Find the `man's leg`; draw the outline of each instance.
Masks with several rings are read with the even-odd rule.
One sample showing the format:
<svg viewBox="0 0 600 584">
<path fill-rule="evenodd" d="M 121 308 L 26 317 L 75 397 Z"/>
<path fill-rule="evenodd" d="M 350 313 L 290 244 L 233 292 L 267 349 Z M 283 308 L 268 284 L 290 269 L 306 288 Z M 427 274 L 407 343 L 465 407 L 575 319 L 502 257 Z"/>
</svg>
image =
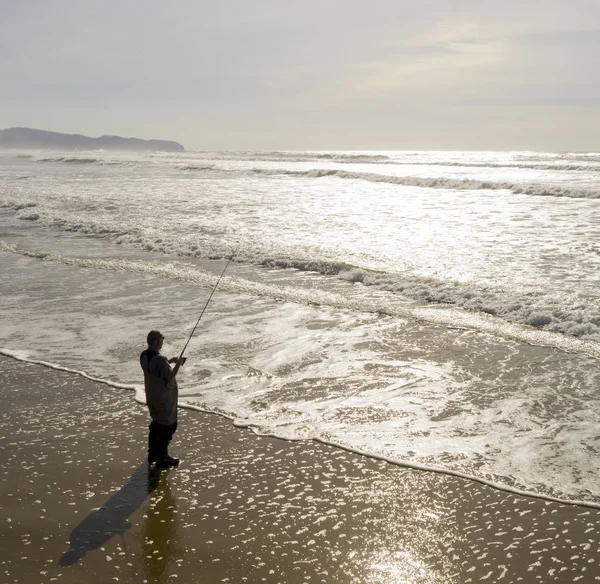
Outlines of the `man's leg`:
<svg viewBox="0 0 600 584">
<path fill-rule="evenodd" d="M 179 463 L 179 459 L 170 457 L 168 453 L 168 447 L 177 428 L 177 423 L 169 425 L 159 425 L 160 429 L 160 442 L 157 459 L 157 465 L 166 466 L 175 466 Z"/>
<path fill-rule="evenodd" d="M 168 457 L 168 446 L 172 439 L 175 432 L 176 432 L 177 426 L 177 422 L 174 423 L 170 425 L 166 426 L 165 427 L 166 431 L 165 429 L 166 446 L 165 451 Z"/>
<path fill-rule="evenodd" d="M 162 449 L 162 441 L 161 434 L 162 436 L 161 425 L 153 419 L 149 426 L 148 449 L 148 460 L 149 464 L 155 463 L 157 459 L 162 456 L 161 447 Z"/>
</svg>

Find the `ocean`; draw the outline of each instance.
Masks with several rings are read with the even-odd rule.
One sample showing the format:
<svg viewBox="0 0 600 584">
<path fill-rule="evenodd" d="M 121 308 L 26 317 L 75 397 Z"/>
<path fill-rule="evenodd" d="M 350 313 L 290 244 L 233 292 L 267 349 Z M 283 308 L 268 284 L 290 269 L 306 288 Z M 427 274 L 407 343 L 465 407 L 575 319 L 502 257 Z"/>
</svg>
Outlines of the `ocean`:
<svg viewBox="0 0 600 584">
<path fill-rule="evenodd" d="M 510 490 L 600 506 L 597 472 L 600 465 L 600 368 L 600 153 L 478 152 L 224 152 L 146 153 L 19 151 L 0 150 L 0 354 L 74 371 L 144 397 L 138 357 L 150 329 L 160 329 L 166 337 L 164 351 L 169 357 L 179 354 L 228 259 L 233 258 L 187 350 L 188 360 L 179 377 L 181 406 L 218 413 L 259 434 L 294 440 L 314 439 L 405 465 L 457 474 Z"/>
</svg>

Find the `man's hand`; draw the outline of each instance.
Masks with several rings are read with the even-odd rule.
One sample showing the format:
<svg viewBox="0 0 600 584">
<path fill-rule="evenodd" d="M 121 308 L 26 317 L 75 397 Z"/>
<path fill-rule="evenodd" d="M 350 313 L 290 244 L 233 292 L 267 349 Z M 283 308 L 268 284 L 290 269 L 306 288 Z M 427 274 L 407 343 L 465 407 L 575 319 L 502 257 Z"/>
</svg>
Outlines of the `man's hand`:
<svg viewBox="0 0 600 584">
<path fill-rule="evenodd" d="M 175 363 L 175 366 L 168 377 L 164 379 L 167 386 L 173 380 L 174 380 L 180 368 L 186 361 L 185 357 L 182 358 L 178 357 L 174 357 L 168 360 L 169 363 Z"/>
</svg>

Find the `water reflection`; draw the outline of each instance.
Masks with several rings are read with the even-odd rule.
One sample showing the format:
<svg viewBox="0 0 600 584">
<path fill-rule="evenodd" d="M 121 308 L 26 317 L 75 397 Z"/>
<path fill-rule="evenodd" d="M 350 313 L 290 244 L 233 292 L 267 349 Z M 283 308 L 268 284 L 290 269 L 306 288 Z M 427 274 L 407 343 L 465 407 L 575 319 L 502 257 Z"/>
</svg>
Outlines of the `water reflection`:
<svg viewBox="0 0 600 584">
<path fill-rule="evenodd" d="M 172 570 L 167 571 L 173 558 L 177 555 L 177 542 L 176 503 L 171 491 L 170 484 L 167 477 L 167 473 L 163 473 L 162 477 L 157 487 L 150 496 L 147 517 L 142 529 L 142 538 L 141 553 L 143 554 L 142 563 L 148 582 L 157 583 L 163 582 L 166 576 L 170 574 Z"/>
</svg>

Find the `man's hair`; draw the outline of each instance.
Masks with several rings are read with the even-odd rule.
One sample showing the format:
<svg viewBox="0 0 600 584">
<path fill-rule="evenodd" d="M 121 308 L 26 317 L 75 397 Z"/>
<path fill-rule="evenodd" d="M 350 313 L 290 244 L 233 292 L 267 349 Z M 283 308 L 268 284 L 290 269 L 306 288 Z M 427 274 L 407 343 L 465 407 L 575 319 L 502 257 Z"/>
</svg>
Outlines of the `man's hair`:
<svg viewBox="0 0 600 584">
<path fill-rule="evenodd" d="M 162 339 L 164 339 L 164 337 L 160 331 L 156 330 L 152 330 L 148 333 L 147 338 L 147 345 L 151 345 Z"/>
</svg>

